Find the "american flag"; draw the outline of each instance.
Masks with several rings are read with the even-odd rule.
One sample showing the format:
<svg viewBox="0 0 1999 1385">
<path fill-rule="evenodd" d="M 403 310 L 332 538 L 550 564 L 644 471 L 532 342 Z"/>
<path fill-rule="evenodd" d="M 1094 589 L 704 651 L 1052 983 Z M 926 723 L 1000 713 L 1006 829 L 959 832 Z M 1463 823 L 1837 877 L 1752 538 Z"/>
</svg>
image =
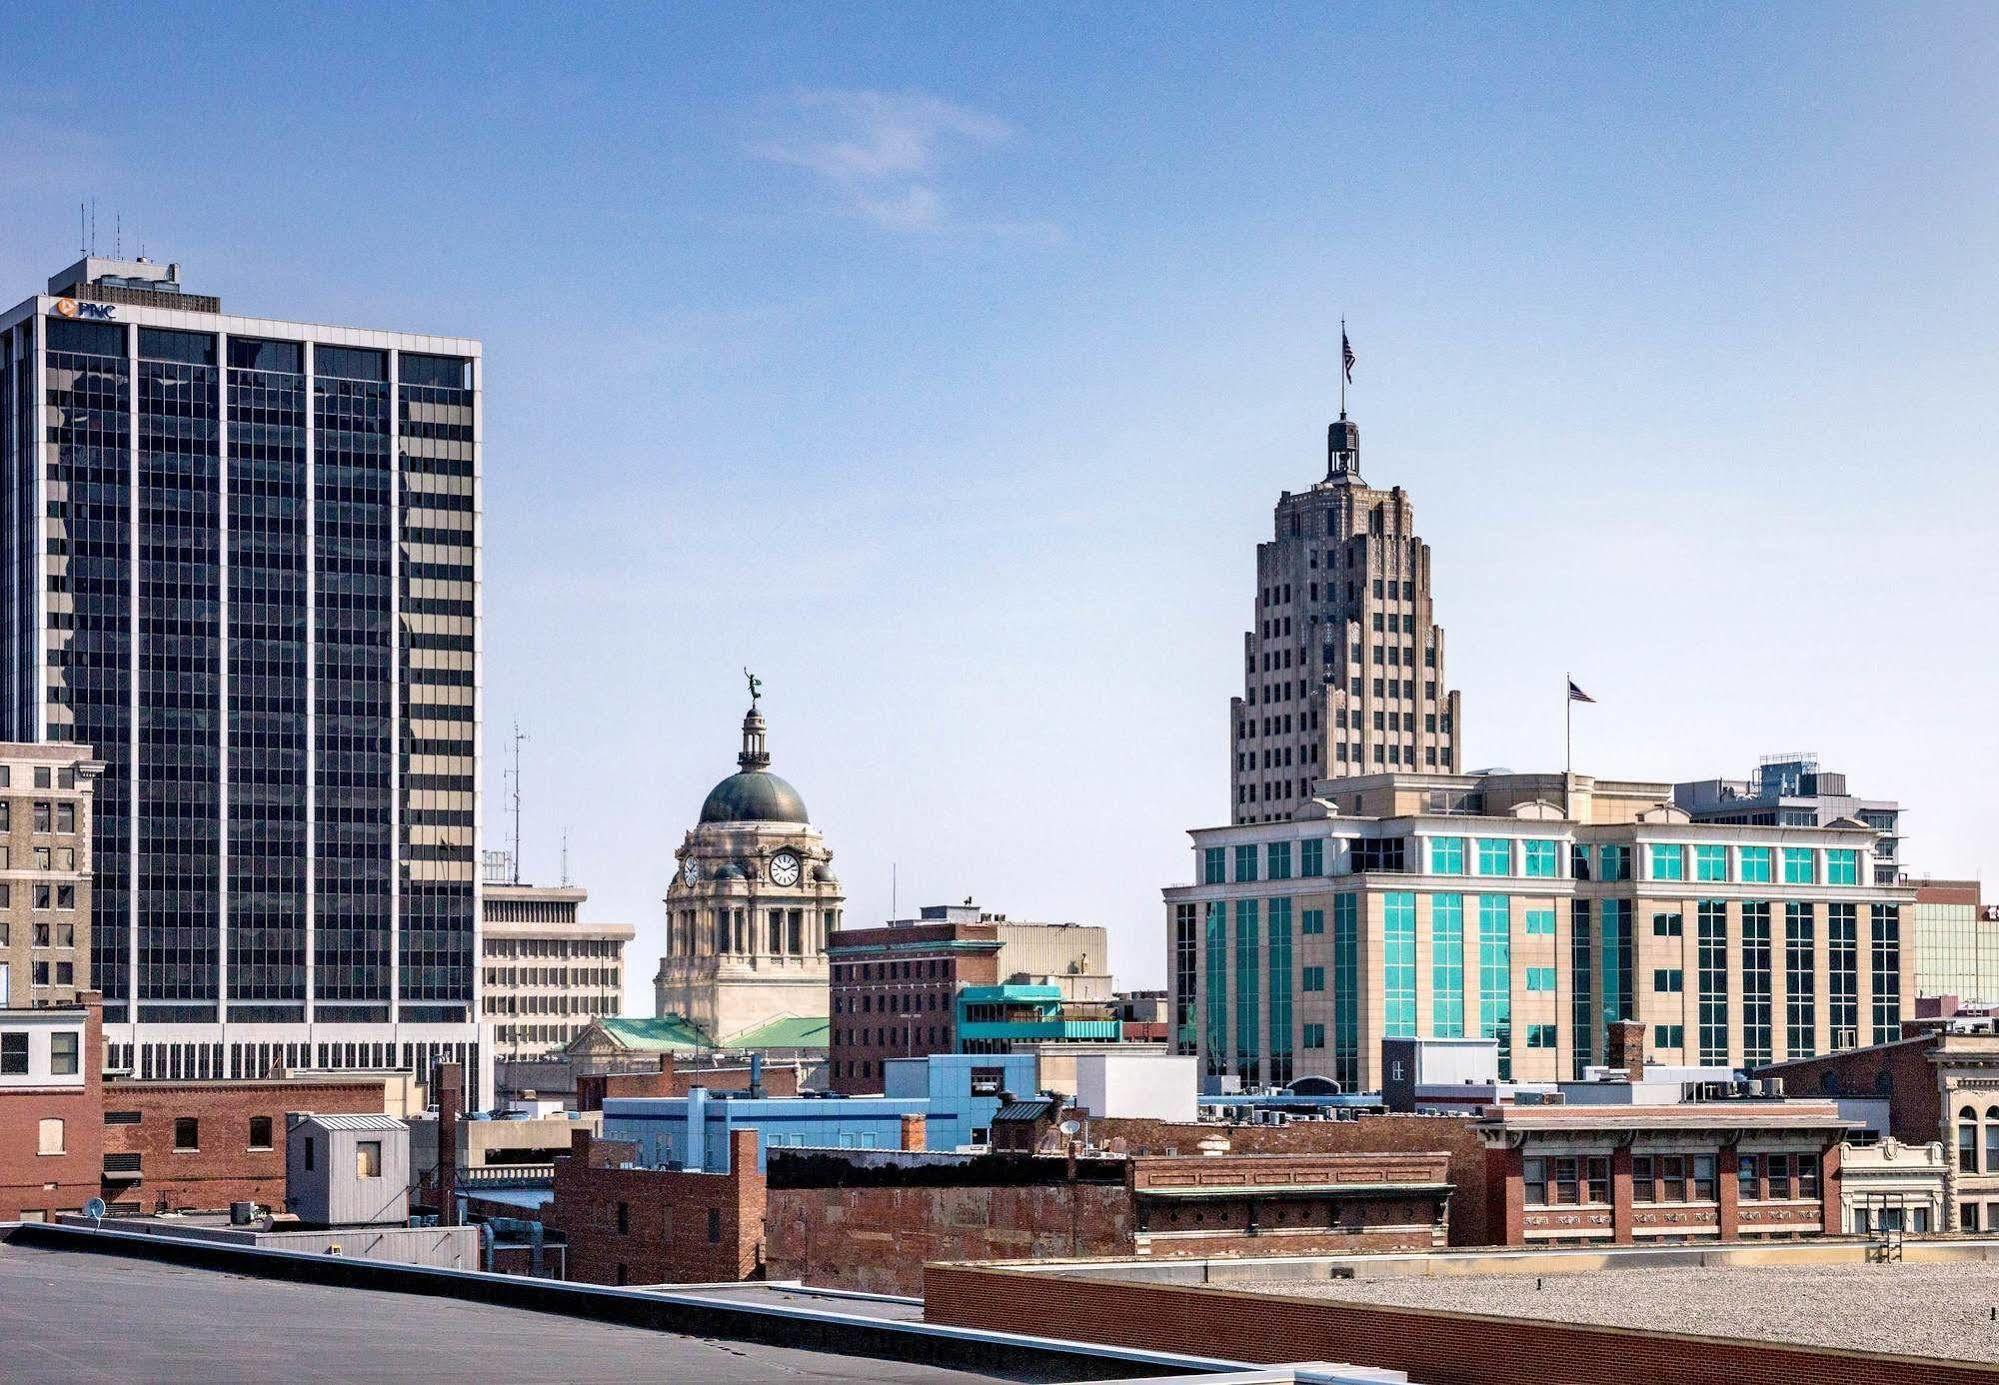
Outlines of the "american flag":
<svg viewBox="0 0 1999 1385">
<path fill-rule="evenodd" d="M 1594 703 L 1595 699 L 1579 688 L 1572 678 L 1568 680 L 1568 696 L 1570 701 L 1578 701 L 1586 703 Z"/>
<path fill-rule="evenodd" d="M 1356 361 L 1356 357 L 1343 327 L 1342 336 L 1343 364 L 1346 382 L 1351 383 L 1352 371 Z"/>
</svg>

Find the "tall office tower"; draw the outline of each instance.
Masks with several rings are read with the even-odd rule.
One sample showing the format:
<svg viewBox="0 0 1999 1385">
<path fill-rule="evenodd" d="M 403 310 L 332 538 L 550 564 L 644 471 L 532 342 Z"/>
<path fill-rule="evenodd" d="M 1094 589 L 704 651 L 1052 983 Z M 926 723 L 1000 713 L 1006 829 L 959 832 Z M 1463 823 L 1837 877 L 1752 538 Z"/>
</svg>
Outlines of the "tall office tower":
<svg viewBox="0 0 1999 1385">
<path fill-rule="evenodd" d="M 477 1041 L 479 343 L 223 315 L 218 299 L 183 292 L 177 266 L 85 258 L 0 319 L 0 542 L 5 542 L 0 727 L 10 739 L 83 743 L 105 767 L 95 785 L 91 981 L 104 993 L 107 1064 L 153 1078 L 244 1078 L 284 1068 L 428 1067 L 437 1059 L 486 1066 Z"/>
<path fill-rule="evenodd" d="M 1343 415 L 1329 427 L 1327 477 L 1301 494 L 1282 493 L 1275 510 L 1274 538 L 1258 545 L 1255 621 L 1244 642 L 1244 695 L 1231 700 L 1230 730 L 1235 824 L 1285 820 L 1310 797 L 1317 780 L 1380 772 L 1453 772 L 1459 767 L 1460 697 L 1445 686 L 1444 632 L 1432 619 L 1430 549 L 1413 533 L 1413 507 L 1400 486 L 1385 491 L 1368 487 L 1358 471 L 1358 427 Z"/>
</svg>

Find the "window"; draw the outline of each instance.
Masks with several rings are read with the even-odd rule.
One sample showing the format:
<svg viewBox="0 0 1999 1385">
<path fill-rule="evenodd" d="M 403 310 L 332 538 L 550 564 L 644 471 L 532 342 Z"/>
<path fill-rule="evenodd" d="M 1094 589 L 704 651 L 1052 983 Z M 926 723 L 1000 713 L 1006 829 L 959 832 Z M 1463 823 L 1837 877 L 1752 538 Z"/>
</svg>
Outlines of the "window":
<svg viewBox="0 0 1999 1385">
<path fill-rule="evenodd" d="M 1505 895 L 1482 895 L 1478 904 L 1479 980 L 1479 1037 L 1498 1039 L 1498 1076 L 1503 1080 L 1511 1080 L 1513 1075 L 1510 1018 L 1511 957 L 1510 946 L 1510 900 Z"/>
<path fill-rule="evenodd" d="M 1203 884 L 1217 884 L 1226 882 L 1226 849 L 1221 847 L 1207 847 L 1203 853 Z"/>
<path fill-rule="evenodd" d="M 1433 977 L 1433 1033 L 1441 1039 L 1464 1036 L 1463 919 L 1463 895 L 1441 894 L 1431 898 Z"/>
<path fill-rule="evenodd" d="M 76 829 L 75 821 L 76 805 L 70 802 L 56 804 L 56 831 L 63 833 L 74 833 Z"/>
<path fill-rule="evenodd" d="M 1831 885 L 1857 885 L 1859 881 L 1859 853 L 1854 850 L 1829 850 L 1826 854 L 1826 884 Z"/>
<path fill-rule="evenodd" d="M 24 1031 L 0 1033 L 0 1075 L 25 1075 L 28 1071 L 28 1034 Z"/>
<path fill-rule="evenodd" d="M 1303 911 L 1301 930 L 1304 935 L 1322 935 L 1325 931 L 1324 910 L 1308 909 Z"/>
<path fill-rule="evenodd" d="M 1649 849 L 1651 865 L 1651 878 L 1657 880 L 1680 880 L 1684 878 L 1684 849 L 1678 844 L 1652 844 Z"/>
<path fill-rule="evenodd" d="M 356 1177 L 365 1179 L 381 1177 L 382 1142 L 378 1140 L 356 1142 Z"/>
<path fill-rule="evenodd" d="M 1303 841 L 1300 845 L 1300 875 L 1309 878 L 1322 876 L 1324 872 L 1324 840 L 1315 838 Z"/>
<path fill-rule="evenodd" d="M 272 1148 L 273 1130 L 273 1119 L 268 1116 L 251 1116 L 249 1120 L 248 1147 L 253 1150 L 267 1150 Z"/>
<path fill-rule="evenodd" d="M 1325 988 L 1325 968 L 1321 966 L 1308 966 L 1303 968 L 1301 985 L 1301 989 L 1306 992 L 1323 992 Z"/>
<path fill-rule="evenodd" d="M 1558 1025 L 1549 1023 L 1527 1025 L 1527 1044 L 1528 1048 L 1553 1049 L 1558 1046 Z"/>
<path fill-rule="evenodd" d="M 1694 848 L 1695 868 L 1695 879 L 1705 882 L 1724 882 L 1728 879 L 1727 866 L 1727 848 L 1719 845 L 1701 845 Z"/>
<path fill-rule="evenodd" d="M 1384 947 L 1383 976 L 1386 1035 L 1393 1037 L 1413 1037 L 1416 1033 L 1416 920 L 1415 895 L 1404 892 L 1391 892 L 1383 895 L 1383 933 Z"/>
<path fill-rule="evenodd" d="M 618 1234 L 623 1235 L 629 1234 L 629 1203 L 620 1200 L 616 1208 L 616 1227 Z"/>
<path fill-rule="evenodd" d="M 303 1166 L 305 1171 L 310 1172 L 315 1169 L 316 1155 L 316 1140 L 310 1136 L 306 1136 L 304 1140 L 303 1153 Z"/>
<path fill-rule="evenodd" d="M 36 801 L 33 805 L 33 830 L 37 833 L 48 833 L 52 827 L 52 804 L 47 801 Z"/>
<path fill-rule="evenodd" d="M 1237 881 L 1255 881 L 1258 877 L 1258 850 L 1254 844 L 1238 845 L 1235 849 L 1235 877 Z"/>
<path fill-rule="evenodd" d="M 1302 1042 L 1304 1048 L 1311 1049 L 1325 1049 L 1325 1027 L 1323 1023 L 1307 1023 L 1302 1026 L 1303 1031 Z"/>
<path fill-rule="evenodd" d="M 1465 862 L 1466 840 L 1461 837 L 1433 837 L 1429 842 L 1431 873 L 1442 875 L 1462 875 L 1466 873 Z"/>
<path fill-rule="evenodd" d="M 1482 876 L 1507 876 L 1512 874 L 1512 841 L 1508 839 L 1478 839 L 1478 873 Z"/>
<path fill-rule="evenodd" d="M 1287 842 L 1273 842 L 1267 846 L 1267 878 L 1274 881 L 1291 878 L 1291 845 Z"/>
<path fill-rule="evenodd" d="M 1683 935 L 1683 916 L 1679 913 L 1654 913 L 1652 921 L 1652 932 L 1655 937 L 1678 937 Z"/>
<path fill-rule="evenodd" d="M 1526 989 L 1530 992 L 1553 992 L 1556 988 L 1556 968 L 1552 966 L 1530 966 L 1525 969 L 1526 975 Z"/>
<path fill-rule="evenodd" d="M 59 1031 L 51 1034 L 51 1072 L 56 1075 L 76 1075 L 79 1069 L 79 1033 L 75 1031 Z"/>
<path fill-rule="evenodd" d="M 173 1149 L 178 1152 L 190 1152 L 199 1150 L 199 1134 L 197 1117 L 175 1117 L 174 1124 Z"/>
<path fill-rule="evenodd" d="M 1693 1181 L 1692 1194 L 1695 1201 L 1711 1201 L 1716 1199 L 1716 1155 L 1695 1155 L 1693 1159 Z"/>
<path fill-rule="evenodd" d="M 1783 878 L 1785 884 L 1816 884 L 1815 851 L 1810 848 L 1787 848 L 1782 850 Z"/>
<path fill-rule="evenodd" d="M 1653 1027 L 1653 1038 L 1655 1050 L 1678 1050 L 1683 1046 L 1684 1038 L 1683 1026 L 1679 1024 L 1658 1024 Z"/>
<path fill-rule="evenodd" d="M 1748 1154 L 1738 1156 L 1738 1166 L 1739 1200 L 1744 1201 L 1754 1201 L 1761 1199 L 1759 1160 L 1757 1156 Z"/>
<path fill-rule="evenodd" d="M 1555 936 L 1555 912 L 1551 909 L 1527 909 L 1525 916 L 1524 933 L 1529 936 Z"/>
<path fill-rule="evenodd" d="M 1989 1106 L 1985 1113 L 1984 1140 L 1985 1166 L 1987 1171 L 1999 1170 L 1999 1106 Z"/>
<path fill-rule="evenodd" d="M 1745 847 L 1740 848 L 1739 855 L 1740 881 L 1744 883 L 1768 883 L 1772 881 L 1772 858 L 1771 849 L 1767 847 Z"/>
<path fill-rule="evenodd" d="M 1957 1144 L 1958 1170 L 1963 1173 L 1979 1173 L 1978 1144 L 1978 1123 L 1976 1109 L 1968 1106 L 1960 1109 L 1957 1130 Z"/>
<path fill-rule="evenodd" d="M 1676 968 L 1654 970 L 1653 985 L 1654 991 L 1666 993 L 1681 993 L 1683 989 L 1683 972 Z"/>
<path fill-rule="evenodd" d="M 1601 866 L 1600 879 L 1607 882 L 1618 881 L 1627 881 L 1631 879 L 1631 848 L 1626 845 L 1603 845 L 1601 849 Z"/>
<path fill-rule="evenodd" d="M 1530 840 L 1523 843 L 1525 874 L 1530 877 L 1542 877 L 1551 878 L 1558 875 L 1558 844 L 1553 841 Z"/>
<path fill-rule="evenodd" d="M 721 1214 L 718 1208 L 710 1208 L 707 1214 L 707 1238 L 710 1243 L 719 1243 L 721 1236 Z"/>
</svg>

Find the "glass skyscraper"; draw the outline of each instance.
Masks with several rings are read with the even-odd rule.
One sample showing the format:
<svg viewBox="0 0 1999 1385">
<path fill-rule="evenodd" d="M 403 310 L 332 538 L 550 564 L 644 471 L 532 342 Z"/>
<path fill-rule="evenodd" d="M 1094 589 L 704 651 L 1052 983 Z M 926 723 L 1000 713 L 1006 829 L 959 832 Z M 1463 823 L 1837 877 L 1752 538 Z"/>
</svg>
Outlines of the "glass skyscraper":
<svg viewBox="0 0 1999 1385">
<path fill-rule="evenodd" d="M 87 743 L 106 767 L 96 782 L 91 983 L 104 993 L 107 1065 L 158 1078 L 255 1078 L 277 1069 L 416 1068 L 451 1059 L 485 1070 L 477 1039 L 480 345 L 474 341 L 226 316 L 216 299 L 182 291 L 176 266 L 90 258 L 0 317 L 1 738 Z"/>
</svg>

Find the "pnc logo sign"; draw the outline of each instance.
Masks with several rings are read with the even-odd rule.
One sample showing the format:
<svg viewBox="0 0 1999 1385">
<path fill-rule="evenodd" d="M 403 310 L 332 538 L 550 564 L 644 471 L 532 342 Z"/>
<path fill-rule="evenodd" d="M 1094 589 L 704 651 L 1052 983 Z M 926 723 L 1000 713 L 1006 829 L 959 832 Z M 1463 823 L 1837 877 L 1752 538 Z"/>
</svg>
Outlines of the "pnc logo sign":
<svg viewBox="0 0 1999 1385">
<path fill-rule="evenodd" d="M 56 301 L 53 310 L 57 316 L 71 319 L 78 318 L 108 320 L 114 318 L 115 310 L 114 305 L 83 302 L 65 297 Z"/>
</svg>

